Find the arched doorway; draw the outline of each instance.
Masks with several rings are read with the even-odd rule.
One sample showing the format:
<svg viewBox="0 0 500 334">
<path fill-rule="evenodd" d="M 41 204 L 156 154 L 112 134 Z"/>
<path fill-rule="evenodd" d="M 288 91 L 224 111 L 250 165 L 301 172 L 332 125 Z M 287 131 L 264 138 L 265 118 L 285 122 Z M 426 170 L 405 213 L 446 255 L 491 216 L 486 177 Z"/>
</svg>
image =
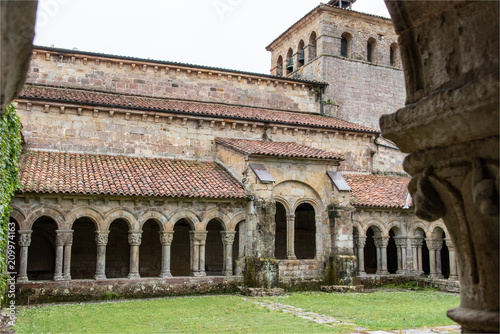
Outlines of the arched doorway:
<svg viewBox="0 0 500 334">
<path fill-rule="evenodd" d="M 220 221 L 216 219 L 212 219 L 207 225 L 206 229 L 207 231 L 207 235 L 205 251 L 205 269 L 206 275 L 211 276 L 222 276 L 224 257 L 224 252 L 221 233 L 224 229 Z"/>
<path fill-rule="evenodd" d="M 84 217 L 76 220 L 73 224 L 73 240 L 71 252 L 71 275 L 72 279 L 92 279 L 94 276 L 96 268 L 97 252 L 97 248 L 95 240 L 95 235 L 96 225 L 91 219 Z"/>
<path fill-rule="evenodd" d="M 143 224 L 142 231 L 142 238 L 139 250 L 139 267 L 141 277 L 159 277 L 161 270 L 162 252 L 162 248 L 160 240 L 160 232 L 161 228 L 159 223 L 151 218 Z"/>
<path fill-rule="evenodd" d="M 130 248 L 128 240 L 128 232 L 129 228 L 127 222 L 122 219 L 117 219 L 111 223 L 109 230 L 108 241 L 106 249 L 106 278 L 126 278 L 129 272 L 130 262 Z"/>
<path fill-rule="evenodd" d="M 191 247 L 190 236 L 191 226 L 186 219 L 181 219 L 177 221 L 174 227 L 174 231 L 172 243 L 171 248 L 171 270 L 172 276 L 191 276 Z"/>
<path fill-rule="evenodd" d="M 283 204 L 276 202 L 276 208 L 275 221 L 276 225 L 275 242 L 275 257 L 278 259 L 287 259 L 287 223 L 286 210 Z"/>
<path fill-rule="evenodd" d="M 52 280 L 55 272 L 56 235 L 57 225 L 54 220 L 49 217 L 44 216 L 37 219 L 32 226 L 31 243 L 28 249 L 28 255 L 27 274 L 29 280 Z"/>
<path fill-rule="evenodd" d="M 312 205 L 308 203 L 300 204 L 295 211 L 295 221 L 294 246 L 297 259 L 314 259 L 316 254 L 316 240 L 315 211 Z"/>
</svg>

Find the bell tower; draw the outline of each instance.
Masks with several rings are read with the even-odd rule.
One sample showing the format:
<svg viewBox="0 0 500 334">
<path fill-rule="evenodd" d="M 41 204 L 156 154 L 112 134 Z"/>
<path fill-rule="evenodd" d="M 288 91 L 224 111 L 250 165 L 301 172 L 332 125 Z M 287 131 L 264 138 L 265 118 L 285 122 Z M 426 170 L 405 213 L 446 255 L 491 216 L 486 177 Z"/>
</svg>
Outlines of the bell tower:
<svg viewBox="0 0 500 334">
<path fill-rule="evenodd" d="M 334 6 L 351 10 L 352 8 L 352 4 L 357 1 L 355 0 L 332 0 L 328 2 L 328 5 L 330 5 Z"/>
</svg>

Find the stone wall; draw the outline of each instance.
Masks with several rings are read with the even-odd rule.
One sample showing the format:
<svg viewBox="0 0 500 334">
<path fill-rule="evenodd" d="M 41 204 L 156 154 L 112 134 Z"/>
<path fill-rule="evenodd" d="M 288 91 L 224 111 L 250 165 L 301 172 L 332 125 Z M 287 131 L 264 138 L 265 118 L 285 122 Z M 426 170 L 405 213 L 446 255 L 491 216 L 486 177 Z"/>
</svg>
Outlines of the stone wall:
<svg viewBox="0 0 500 334">
<path fill-rule="evenodd" d="M 70 104 L 38 102 L 18 99 L 18 110 L 23 126 L 23 135 L 28 148 L 35 149 L 106 154 L 117 154 L 138 156 L 214 160 L 216 156 L 216 146 L 213 141 L 217 137 L 249 139 L 260 140 L 264 137 L 277 141 L 293 142 L 326 150 L 345 154 L 347 160 L 342 163 L 342 170 L 349 171 L 370 172 L 372 167 L 372 157 L 370 152 L 376 149 L 374 142 L 374 135 L 364 136 L 365 134 L 345 133 L 300 127 L 277 125 L 270 128 L 265 123 L 238 120 L 222 119 L 216 121 L 212 118 L 164 113 L 149 114 L 132 110 L 111 108 L 107 109 L 96 109 L 90 106 L 84 107 Z M 60 106 L 65 106 L 62 114 Z M 82 108 L 80 116 L 77 108 Z"/>
<path fill-rule="evenodd" d="M 66 50 L 46 48 L 35 48 L 27 78 L 27 83 L 88 89 L 92 90 L 167 98 L 221 103 L 314 113 L 320 113 L 320 106 L 315 90 L 319 85 L 263 75 L 189 65 L 174 64 L 166 62 L 156 62 L 148 60 L 135 60 L 125 57 L 118 57 Z"/>
</svg>

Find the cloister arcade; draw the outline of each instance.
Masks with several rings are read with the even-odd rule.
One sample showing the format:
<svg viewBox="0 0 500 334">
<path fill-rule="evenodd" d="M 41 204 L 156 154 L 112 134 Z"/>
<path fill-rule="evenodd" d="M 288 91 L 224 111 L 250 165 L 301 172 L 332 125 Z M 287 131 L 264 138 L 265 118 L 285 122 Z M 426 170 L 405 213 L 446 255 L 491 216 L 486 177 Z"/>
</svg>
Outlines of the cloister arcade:
<svg viewBox="0 0 500 334">
<path fill-rule="evenodd" d="M 237 259 L 244 256 L 245 238 L 245 229 L 244 211 L 230 217 L 216 210 L 208 210 L 201 219 L 191 210 L 180 210 L 170 215 L 170 219 L 163 213 L 156 211 L 148 211 L 138 215 L 124 209 L 114 210 L 102 216 L 95 208 L 78 208 L 64 215 L 57 208 L 39 207 L 26 216 L 20 209 L 15 208 L 10 220 L 16 225 L 18 265 L 18 282 L 49 280 L 107 279 L 151 277 L 194 276 L 232 276 L 236 269 L 234 264 Z"/>
<path fill-rule="evenodd" d="M 451 239 L 447 236 L 447 232 L 443 223 L 439 221 L 431 224 L 417 221 L 409 224 L 410 228 L 406 229 L 405 225 L 395 221 L 388 224 L 373 219 L 362 223 L 355 221 L 353 229 L 354 253 L 358 259 L 358 275 L 363 276 L 370 274 L 386 275 L 391 274 L 426 275 L 430 278 L 443 278 L 453 280 L 458 280 L 457 265 L 454 248 Z"/>
</svg>

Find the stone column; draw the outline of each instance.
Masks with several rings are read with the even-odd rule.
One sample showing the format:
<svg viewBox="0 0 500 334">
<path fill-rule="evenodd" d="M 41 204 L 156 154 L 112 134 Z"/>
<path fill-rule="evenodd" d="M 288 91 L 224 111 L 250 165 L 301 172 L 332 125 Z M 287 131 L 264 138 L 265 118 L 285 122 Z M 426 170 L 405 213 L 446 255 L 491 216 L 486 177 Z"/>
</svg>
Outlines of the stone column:
<svg viewBox="0 0 500 334">
<path fill-rule="evenodd" d="M 56 230 L 56 249 L 55 268 L 55 272 L 53 278 L 54 281 L 59 281 L 63 280 L 63 273 L 62 275 L 63 269 L 64 252 L 65 238 L 65 232 L 67 231 L 61 230 Z"/>
<path fill-rule="evenodd" d="M 449 280 L 456 280 L 458 279 L 458 275 L 456 258 L 455 249 L 451 239 L 445 239 L 446 244 L 448 248 L 449 253 L 450 271 Z"/>
<path fill-rule="evenodd" d="M 448 311 L 448 316 L 461 325 L 463 333 L 500 333 L 499 242 L 499 143 L 499 24 L 499 4 L 495 1 L 478 2 L 468 1 L 458 3 L 454 1 L 434 2 L 440 6 L 430 6 L 425 2 L 405 0 L 393 1 L 386 0 L 397 35 L 405 77 L 406 95 L 406 106 L 389 115 L 383 115 L 380 121 L 381 130 L 384 137 L 394 142 L 406 156 L 403 167 L 410 176 L 409 189 L 413 199 L 415 216 L 428 221 L 443 220 L 455 247 L 457 257 L 461 299 L 459 307 Z M 440 26 L 439 32 L 434 28 Z"/>
<path fill-rule="evenodd" d="M 396 273 L 399 274 L 404 274 L 407 272 L 406 269 L 406 258 L 407 238 L 405 237 L 396 237 L 394 238 L 397 249 L 397 269 Z"/>
<path fill-rule="evenodd" d="M 244 222 L 239 224 L 239 240 L 238 247 L 239 245 L 238 254 L 238 258 L 241 258 L 245 256 L 245 249 L 246 237 L 245 239 L 246 231 L 246 222 Z"/>
<path fill-rule="evenodd" d="M 174 231 L 164 231 L 160 233 L 160 240 L 162 247 L 162 263 L 161 272 L 159 277 L 162 278 L 171 277 L 170 264 L 171 266 L 171 247 L 173 236 Z"/>
<path fill-rule="evenodd" d="M 128 279 L 135 279 L 140 278 L 139 269 L 139 247 L 141 243 L 142 236 L 142 232 L 133 231 L 129 231 L 128 240 L 130 247 L 130 261 Z"/>
<path fill-rule="evenodd" d="M 413 268 L 412 273 L 418 275 L 419 275 L 423 274 L 422 263 L 422 251 L 423 239 L 421 238 L 412 238 L 411 241 L 413 256 Z"/>
<path fill-rule="evenodd" d="M 389 237 L 374 237 L 375 244 L 377 248 L 377 256 L 380 260 L 380 267 L 378 266 L 379 262 L 378 260 L 377 262 L 377 274 L 384 275 L 390 274 L 389 273 L 387 269 L 387 248 L 389 240 Z"/>
<path fill-rule="evenodd" d="M 295 231 L 295 214 L 287 214 L 286 216 L 287 228 L 287 240 L 286 244 L 287 250 L 287 258 L 293 260 L 297 259 L 296 258 L 294 249 Z"/>
<path fill-rule="evenodd" d="M 205 269 L 205 249 L 207 233 L 208 232 L 190 231 L 191 245 L 191 255 L 192 253 L 191 261 L 192 275 L 197 277 L 206 276 Z"/>
<path fill-rule="evenodd" d="M 94 280 L 102 280 L 106 279 L 105 271 L 106 263 L 106 248 L 108 241 L 108 236 L 109 232 L 100 232 L 96 231 L 95 242 L 96 240 L 97 249 L 96 272 L 94 276 Z"/>
<path fill-rule="evenodd" d="M 223 275 L 226 276 L 232 276 L 233 274 L 232 261 L 232 247 L 233 245 L 236 232 L 232 231 L 220 231 L 224 248 L 223 257 L 224 261 L 223 266 Z"/>
<path fill-rule="evenodd" d="M 28 256 L 28 247 L 30 247 L 32 230 L 19 230 L 19 241 L 18 241 L 20 248 L 20 258 L 19 271 L 18 275 L 17 282 L 28 282 L 27 270 Z"/>
<path fill-rule="evenodd" d="M 64 253 L 63 274 L 63 280 L 71 280 L 71 253 L 73 237 L 73 231 L 68 231 L 65 235 Z"/>
<path fill-rule="evenodd" d="M 437 265 L 441 263 L 439 262 L 441 261 L 438 262 L 437 256 L 441 254 L 437 252 L 442 248 L 442 239 L 440 239 L 426 238 L 426 243 L 429 250 L 429 255 L 430 271 L 429 278 L 442 278 L 442 276 L 439 269 L 439 271 L 438 272 Z"/>
<path fill-rule="evenodd" d="M 364 245 L 365 247 L 367 237 L 365 236 L 355 236 L 354 239 L 354 243 L 357 250 L 356 254 L 358 255 L 358 275 L 361 276 L 366 276 L 366 274 L 364 264 Z"/>
</svg>

